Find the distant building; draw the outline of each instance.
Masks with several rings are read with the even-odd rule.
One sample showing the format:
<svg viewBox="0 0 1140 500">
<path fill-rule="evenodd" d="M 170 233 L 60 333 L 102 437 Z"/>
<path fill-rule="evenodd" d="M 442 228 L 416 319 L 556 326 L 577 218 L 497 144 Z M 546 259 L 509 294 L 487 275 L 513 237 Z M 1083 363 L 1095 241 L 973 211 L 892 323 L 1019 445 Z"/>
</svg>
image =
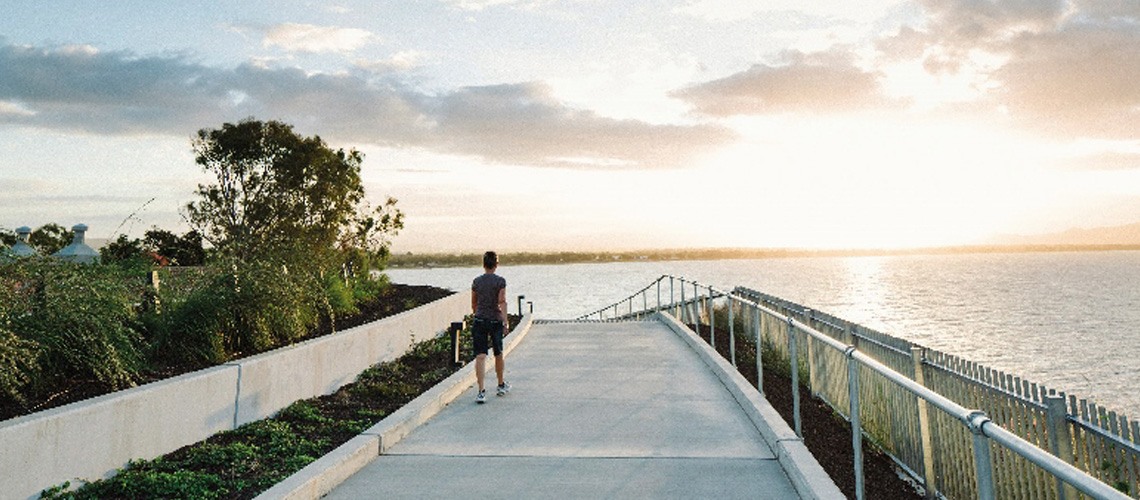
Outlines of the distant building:
<svg viewBox="0 0 1140 500">
<path fill-rule="evenodd" d="M 98 263 L 100 257 L 98 253 L 84 242 L 86 232 L 88 228 L 85 224 L 76 224 L 72 229 L 74 234 L 72 243 L 68 245 L 53 255 L 59 259 L 77 263 Z"/>
<path fill-rule="evenodd" d="M 35 248 L 28 244 L 29 237 L 32 231 L 29 227 L 25 226 L 16 229 L 17 241 L 7 252 L 11 255 L 18 257 L 24 257 L 37 255 L 38 253 Z"/>
</svg>

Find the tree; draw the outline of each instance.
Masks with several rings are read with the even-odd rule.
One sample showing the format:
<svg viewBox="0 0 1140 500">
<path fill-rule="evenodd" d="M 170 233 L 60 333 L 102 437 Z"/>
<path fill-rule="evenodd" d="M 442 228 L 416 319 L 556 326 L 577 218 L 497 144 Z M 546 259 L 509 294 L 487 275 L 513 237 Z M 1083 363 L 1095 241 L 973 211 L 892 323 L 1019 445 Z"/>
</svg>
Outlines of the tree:
<svg viewBox="0 0 1140 500">
<path fill-rule="evenodd" d="M 158 259 L 164 259 L 177 266 L 201 266 L 205 260 L 205 252 L 202 239 L 198 232 L 192 230 L 180 237 L 169 231 L 155 227 L 146 232 L 142 241 L 142 246 L 145 251 L 153 253 Z"/>
<path fill-rule="evenodd" d="M 41 255 L 52 255 L 70 244 L 73 238 L 73 232 L 58 224 L 54 223 L 48 223 L 34 230 L 29 237 L 29 244 L 38 250 Z"/>
<path fill-rule="evenodd" d="M 0 229 L 0 246 L 7 246 L 9 247 L 13 245 L 18 241 L 17 236 L 15 232 L 7 229 Z"/>
<path fill-rule="evenodd" d="M 130 261 L 142 258 L 144 254 L 140 240 L 136 239 L 129 239 L 125 234 L 120 234 L 115 240 L 108 243 L 99 250 L 101 262 L 108 263 Z"/>
<path fill-rule="evenodd" d="M 201 129 L 193 143 L 197 164 L 216 178 L 216 183 L 197 186 L 198 201 L 186 205 L 187 217 L 202 237 L 221 252 L 243 261 L 268 252 L 320 252 L 334 248 L 357 214 L 357 206 L 365 198 L 359 170 L 364 156 L 356 150 L 330 149 L 319 136 L 303 137 L 295 133 L 290 125 L 275 121 L 264 122 L 248 119 L 235 124 L 224 124 L 221 129 Z"/>
</svg>

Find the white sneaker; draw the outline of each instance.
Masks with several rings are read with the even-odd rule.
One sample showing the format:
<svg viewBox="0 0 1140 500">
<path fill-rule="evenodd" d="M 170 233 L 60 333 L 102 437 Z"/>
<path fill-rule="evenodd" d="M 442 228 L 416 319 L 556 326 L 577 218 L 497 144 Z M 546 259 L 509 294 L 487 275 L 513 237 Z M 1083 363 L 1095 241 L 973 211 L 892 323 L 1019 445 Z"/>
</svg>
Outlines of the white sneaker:
<svg viewBox="0 0 1140 500">
<path fill-rule="evenodd" d="M 482 404 L 486 402 L 485 390 L 480 390 L 477 395 L 476 400 L 475 400 L 477 404 Z"/>
<path fill-rule="evenodd" d="M 510 383 L 505 382 L 499 385 L 496 392 L 497 396 L 503 396 L 507 394 L 511 389 Z"/>
</svg>

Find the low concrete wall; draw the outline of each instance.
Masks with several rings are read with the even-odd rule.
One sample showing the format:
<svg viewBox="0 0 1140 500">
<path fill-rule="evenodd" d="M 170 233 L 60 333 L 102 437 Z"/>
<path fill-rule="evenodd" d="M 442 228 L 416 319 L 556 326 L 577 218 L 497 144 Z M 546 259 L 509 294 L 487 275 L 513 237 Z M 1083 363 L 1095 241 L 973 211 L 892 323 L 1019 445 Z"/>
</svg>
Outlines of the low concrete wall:
<svg viewBox="0 0 1140 500">
<path fill-rule="evenodd" d="M 235 419 L 236 426 L 266 418 L 295 401 L 332 393 L 344 385 L 353 381 L 360 372 L 377 363 L 394 359 L 403 354 L 417 340 L 431 339 L 447 328 L 451 322 L 460 321 L 470 312 L 470 297 L 463 294 L 456 294 L 427 305 L 388 318 L 331 335 L 248 358 L 232 363 L 239 368 L 238 404 Z"/>
<path fill-rule="evenodd" d="M 316 500 L 329 493 L 340 484 L 405 437 L 418 426 L 422 425 L 476 383 L 476 374 L 473 363 L 467 363 L 464 367 L 408 403 L 356 437 L 345 443 L 259 495 L 255 500 Z M 528 313 L 504 340 L 503 356 L 508 356 L 526 337 L 533 323 L 533 316 Z M 493 363 L 487 363 L 486 372 L 489 376 L 494 370 Z"/>
<path fill-rule="evenodd" d="M 238 372 L 235 366 L 219 366 L 7 421 L 0 425 L 0 498 L 36 498 L 42 489 L 77 478 L 99 479 L 108 476 L 134 458 L 152 458 L 198 441 L 215 433 L 232 428 Z"/>
<path fill-rule="evenodd" d="M 111 476 L 131 459 L 150 459 L 202 440 L 214 434 L 271 415 L 296 400 L 332 393 L 371 365 L 393 359 L 405 352 L 414 340 L 433 337 L 470 312 L 469 296 L 457 294 L 382 320 L 242 360 L 18 418 L 0 423 L 0 498 L 37 498 L 42 489 L 67 481 L 102 479 Z"/>
</svg>

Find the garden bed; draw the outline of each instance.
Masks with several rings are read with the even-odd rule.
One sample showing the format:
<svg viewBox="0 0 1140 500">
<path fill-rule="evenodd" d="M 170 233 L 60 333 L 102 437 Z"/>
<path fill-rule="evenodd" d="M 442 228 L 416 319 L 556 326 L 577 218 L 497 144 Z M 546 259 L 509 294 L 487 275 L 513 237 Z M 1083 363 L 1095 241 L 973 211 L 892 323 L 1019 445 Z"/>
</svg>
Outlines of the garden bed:
<svg viewBox="0 0 1140 500">
<path fill-rule="evenodd" d="M 334 394 L 296 402 L 270 418 L 251 423 L 180 449 L 154 460 L 134 462 L 111 479 L 87 484 L 75 491 L 66 491 L 72 485 L 62 485 L 45 492 L 45 498 L 206 498 L 237 499 L 252 498 L 361 433 L 459 369 L 453 362 L 449 337 L 440 337 L 419 343 L 398 359 L 376 365 L 362 373 L 354 383 L 344 386 Z M 512 328 L 517 325 L 519 318 L 515 315 L 510 319 Z"/>
<path fill-rule="evenodd" d="M 397 314 L 434 301 L 452 294 L 453 292 L 435 287 L 392 284 L 383 294 L 375 299 L 358 305 L 359 313 L 336 319 L 335 331 L 339 331 Z M 0 398 L 0 421 L 9 419 L 88 399 L 113 392 L 105 383 L 90 379 L 73 379 L 68 381 L 64 389 L 45 395 L 34 401 L 29 401 L 22 405 L 9 399 Z M 140 374 L 138 386 L 208 367 L 203 365 L 155 366 Z M 313 330 L 310 335 L 298 340 L 298 342 L 328 334 L 334 331 L 331 325 L 325 322 Z"/>
</svg>

